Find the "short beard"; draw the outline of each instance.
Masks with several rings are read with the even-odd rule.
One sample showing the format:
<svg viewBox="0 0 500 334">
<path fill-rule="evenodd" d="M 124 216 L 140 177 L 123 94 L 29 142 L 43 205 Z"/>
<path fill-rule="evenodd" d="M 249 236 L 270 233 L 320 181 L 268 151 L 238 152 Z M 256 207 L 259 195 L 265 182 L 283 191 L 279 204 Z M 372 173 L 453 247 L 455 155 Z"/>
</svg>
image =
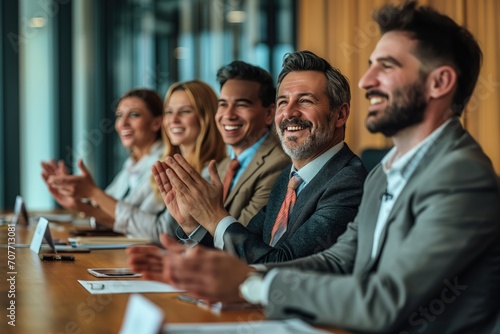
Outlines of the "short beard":
<svg viewBox="0 0 500 334">
<path fill-rule="evenodd" d="M 313 134 L 311 131 L 312 127 L 312 123 L 298 120 L 296 121 L 284 121 L 279 125 L 278 135 L 284 152 L 294 160 L 304 160 L 316 155 L 320 149 L 321 149 L 331 142 L 335 132 L 324 126 L 326 125 L 330 125 L 333 119 L 334 113 L 329 113 L 326 117 L 325 121 L 321 123 L 321 126 Z M 290 136 L 285 139 L 283 135 L 284 128 L 289 125 L 301 125 L 309 129 L 310 133 L 301 146 L 293 147 L 288 147 L 286 143 L 297 143 L 298 137 L 294 136 Z"/>
<path fill-rule="evenodd" d="M 425 110 L 427 106 L 427 102 L 425 98 L 424 84 L 420 81 L 399 89 L 395 90 L 393 94 L 393 102 L 387 106 L 381 119 L 377 121 L 366 124 L 368 130 L 372 133 L 381 133 L 387 137 L 392 137 L 400 131 L 413 125 L 421 123 L 423 119 Z"/>
</svg>

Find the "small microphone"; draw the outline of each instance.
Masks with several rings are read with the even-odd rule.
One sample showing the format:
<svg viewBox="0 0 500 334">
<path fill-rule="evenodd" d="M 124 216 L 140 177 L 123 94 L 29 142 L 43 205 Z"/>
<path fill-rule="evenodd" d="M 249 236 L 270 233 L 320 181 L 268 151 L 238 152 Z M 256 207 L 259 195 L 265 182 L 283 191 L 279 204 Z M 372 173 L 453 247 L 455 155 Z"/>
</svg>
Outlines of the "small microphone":
<svg viewBox="0 0 500 334">
<path fill-rule="evenodd" d="M 380 199 L 385 201 L 390 200 L 393 198 L 393 195 L 388 192 L 387 189 L 381 194 Z"/>
</svg>

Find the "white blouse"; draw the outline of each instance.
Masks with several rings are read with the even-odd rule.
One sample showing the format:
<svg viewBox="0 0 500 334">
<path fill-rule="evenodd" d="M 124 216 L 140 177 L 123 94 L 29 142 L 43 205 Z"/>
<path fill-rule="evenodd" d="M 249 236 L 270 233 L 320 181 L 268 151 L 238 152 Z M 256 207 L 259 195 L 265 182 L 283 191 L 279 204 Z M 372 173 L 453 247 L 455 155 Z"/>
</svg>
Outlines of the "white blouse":
<svg viewBox="0 0 500 334">
<path fill-rule="evenodd" d="M 149 153 L 143 157 L 138 161 L 134 163 L 133 159 L 129 157 L 123 165 L 122 169 L 117 175 L 109 186 L 105 190 L 106 193 L 118 200 L 115 210 L 115 217 L 114 230 L 118 232 L 125 233 L 120 227 L 119 220 L 123 220 L 125 215 L 127 214 L 127 210 L 123 211 L 119 209 L 125 204 L 138 207 L 143 205 L 153 191 L 151 181 L 151 168 L 155 162 L 162 158 L 164 146 L 161 140 L 153 144 Z M 147 212 L 155 214 L 162 212 L 165 206 L 161 200 L 159 201 L 149 201 L 147 206 L 142 209 Z"/>
</svg>

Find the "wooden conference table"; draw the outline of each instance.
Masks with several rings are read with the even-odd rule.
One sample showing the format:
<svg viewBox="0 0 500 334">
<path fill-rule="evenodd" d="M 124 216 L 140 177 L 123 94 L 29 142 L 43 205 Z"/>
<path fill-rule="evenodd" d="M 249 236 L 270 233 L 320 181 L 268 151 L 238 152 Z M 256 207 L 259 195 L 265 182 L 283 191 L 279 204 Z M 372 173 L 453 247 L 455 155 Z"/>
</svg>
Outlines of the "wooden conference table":
<svg viewBox="0 0 500 334">
<path fill-rule="evenodd" d="M 9 268 L 9 256 L 13 259 L 12 255 L 5 246 L 8 242 L 8 226 L 0 226 L 0 268 L 1 272 L 0 291 L 0 306 L 1 310 L 0 333 L 119 333 L 130 294 L 114 294 L 90 295 L 76 280 L 100 280 L 87 272 L 87 268 L 127 267 L 125 250 L 93 250 L 89 253 L 74 254 L 75 262 L 57 261 L 49 262 L 40 260 L 40 255 L 33 252 L 28 248 L 15 247 L 14 268 Z M 182 301 L 177 298 L 178 293 L 147 293 L 141 294 L 164 310 L 165 323 L 234 322 L 258 321 L 263 319 L 263 314 L 260 310 L 228 311 L 216 313 L 193 304 Z M 28 227 L 16 225 L 16 244 L 29 244 L 34 230 L 33 224 Z M 64 238 L 68 236 L 68 229 L 73 227 L 69 224 L 51 224 L 51 232 L 54 238 Z M 9 326 L 8 309 L 11 300 L 15 300 L 15 327 Z M 15 279 L 15 298 L 8 297 L 11 286 L 8 280 L 13 275 Z M 328 329 L 328 331 L 341 334 L 346 331 Z M 49 251 L 42 249 L 41 254 Z M 13 270 L 16 274 L 10 275 Z"/>
</svg>

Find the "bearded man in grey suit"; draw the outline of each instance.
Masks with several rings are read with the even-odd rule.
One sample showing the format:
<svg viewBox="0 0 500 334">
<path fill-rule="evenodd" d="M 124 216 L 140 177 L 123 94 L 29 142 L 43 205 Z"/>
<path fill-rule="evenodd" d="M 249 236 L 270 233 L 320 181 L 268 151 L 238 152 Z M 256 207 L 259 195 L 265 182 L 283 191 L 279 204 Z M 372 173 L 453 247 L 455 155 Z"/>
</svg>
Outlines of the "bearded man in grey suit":
<svg viewBox="0 0 500 334">
<path fill-rule="evenodd" d="M 401 6 L 386 5 L 374 16 L 382 31 L 382 36 L 369 60 L 369 68 L 358 83 L 370 101 L 366 124 L 371 132 L 380 132 L 393 139 L 395 147 L 368 176 L 358 215 L 335 245 L 323 252 L 290 262 L 265 265 L 265 273 L 259 272 L 226 253 L 197 247 L 187 251 L 170 240 L 165 240 L 169 249 L 168 255 L 155 257 L 163 271 L 143 271 L 151 277 L 166 281 L 203 299 L 231 301 L 242 300 L 263 304 L 267 317 L 275 319 L 298 317 L 315 324 L 324 324 L 362 332 L 395 333 L 493 333 L 500 306 L 500 186 L 491 163 L 478 144 L 462 126 L 458 119 L 471 95 L 478 78 L 482 54 L 479 46 L 471 34 L 448 17 L 428 7 L 420 7 L 410 0 Z"/>
<path fill-rule="evenodd" d="M 167 158 L 164 163 L 158 162 L 155 175 L 169 211 L 183 228 L 191 229 L 200 223 L 213 237 L 216 248 L 232 250 L 249 263 L 281 262 L 313 254 L 331 246 L 344 231 L 347 225 L 355 216 L 361 199 L 363 183 L 367 173 L 359 158 L 352 152 L 344 141 L 346 123 L 349 115 L 350 91 L 348 80 L 325 60 L 308 51 L 299 51 L 287 55 L 278 79 L 275 124 L 283 149 L 291 158 L 292 164 L 283 170 L 272 189 L 268 203 L 244 226 L 220 204 L 220 182 L 212 163 L 211 182 L 205 180 L 190 167 L 180 155 Z M 182 177 L 186 172 L 192 182 L 186 182 L 182 190 L 178 188 L 170 199 L 168 178 Z M 167 178 L 164 171 L 170 167 L 178 174 Z M 290 190 L 291 182 L 299 181 L 297 188 Z M 295 197 L 294 203 L 287 202 L 291 197 Z"/>
</svg>

